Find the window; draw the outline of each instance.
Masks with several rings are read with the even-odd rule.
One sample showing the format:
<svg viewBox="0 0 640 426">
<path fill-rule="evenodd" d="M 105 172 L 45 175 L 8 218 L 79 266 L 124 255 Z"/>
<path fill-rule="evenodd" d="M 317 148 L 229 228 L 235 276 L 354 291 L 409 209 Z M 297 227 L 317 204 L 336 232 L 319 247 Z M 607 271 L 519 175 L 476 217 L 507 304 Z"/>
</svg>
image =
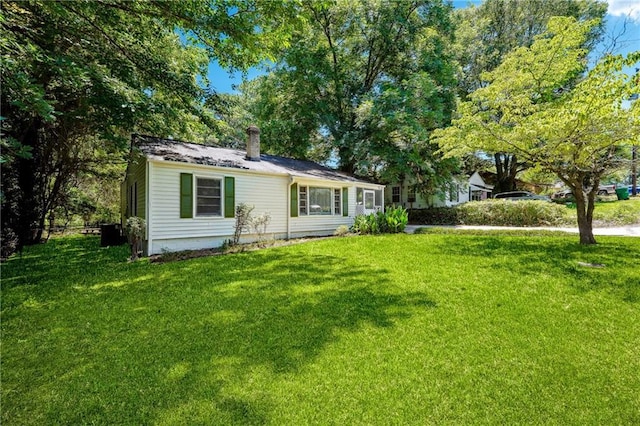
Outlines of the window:
<svg viewBox="0 0 640 426">
<path fill-rule="evenodd" d="M 300 186 L 298 190 L 298 209 L 299 215 L 338 215 L 342 214 L 342 190 L 335 188 L 312 187 L 304 186 Z"/>
<path fill-rule="evenodd" d="M 332 215 L 332 190 L 329 188 L 325 188 L 309 187 L 309 215 Z"/>
<path fill-rule="evenodd" d="M 197 196 L 196 201 L 196 216 L 221 216 L 221 179 L 200 178 L 196 178 L 196 192 Z"/>
<path fill-rule="evenodd" d="M 307 187 L 305 186 L 300 186 L 299 193 L 299 214 L 302 215 L 306 215 L 308 214 L 307 205 Z"/>
<path fill-rule="evenodd" d="M 483 191 L 479 190 L 472 190 L 471 193 L 471 201 L 480 201 L 483 199 L 482 194 L 483 196 Z"/>
<path fill-rule="evenodd" d="M 129 200 L 128 201 L 128 216 L 137 216 L 137 182 L 134 182 L 134 184 L 130 185 L 128 189 Z"/>
<path fill-rule="evenodd" d="M 412 203 L 416 201 L 416 193 L 415 189 L 411 188 L 413 189 L 409 189 L 407 197 L 407 201 L 410 203 Z"/>
<path fill-rule="evenodd" d="M 392 188 L 392 203 L 400 203 L 401 195 L 401 188 L 400 186 L 396 186 Z"/>
</svg>

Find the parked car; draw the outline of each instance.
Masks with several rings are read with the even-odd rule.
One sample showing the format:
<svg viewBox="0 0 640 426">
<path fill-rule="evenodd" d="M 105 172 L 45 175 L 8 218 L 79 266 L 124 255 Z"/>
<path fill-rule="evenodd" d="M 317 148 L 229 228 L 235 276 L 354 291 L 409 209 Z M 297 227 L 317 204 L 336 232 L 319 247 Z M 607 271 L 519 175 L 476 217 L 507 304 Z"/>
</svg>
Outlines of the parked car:
<svg viewBox="0 0 640 426">
<path fill-rule="evenodd" d="M 597 194 L 602 196 L 603 195 L 616 195 L 615 189 L 617 188 L 615 184 L 610 185 L 601 185 L 599 186 Z M 564 189 L 553 194 L 551 198 L 555 199 L 569 198 L 573 195 L 571 189 Z M 629 186 L 629 191 L 631 191 L 631 186 Z"/>
<path fill-rule="evenodd" d="M 569 189 L 565 189 L 555 193 L 550 197 L 553 199 L 563 199 L 572 197 L 573 195 L 572 191 Z"/>
<path fill-rule="evenodd" d="M 539 195 L 526 191 L 512 191 L 510 192 L 505 192 L 497 194 L 493 197 L 496 199 L 519 200 L 536 200 L 551 201 L 548 196 Z"/>
<path fill-rule="evenodd" d="M 633 187 L 632 185 L 628 185 L 628 188 L 629 194 L 632 194 L 633 190 L 632 192 Z M 640 185 L 639 185 L 637 186 L 636 187 L 636 194 L 640 194 Z"/>
<path fill-rule="evenodd" d="M 615 188 L 616 190 L 616 186 L 615 184 L 611 184 L 609 185 L 600 185 L 597 194 L 600 195 L 616 195 Z"/>
</svg>

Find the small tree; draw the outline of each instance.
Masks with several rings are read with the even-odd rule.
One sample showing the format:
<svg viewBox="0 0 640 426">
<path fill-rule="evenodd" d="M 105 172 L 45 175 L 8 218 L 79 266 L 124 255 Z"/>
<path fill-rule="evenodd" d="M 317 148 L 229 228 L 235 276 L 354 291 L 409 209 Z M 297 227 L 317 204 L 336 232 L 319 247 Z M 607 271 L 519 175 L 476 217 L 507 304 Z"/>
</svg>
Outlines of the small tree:
<svg viewBox="0 0 640 426">
<path fill-rule="evenodd" d="M 622 109 L 622 101 L 638 90 L 639 82 L 623 71 L 640 61 L 640 52 L 633 52 L 625 58 L 621 56 L 607 56 L 586 74 L 584 41 L 596 22 L 577 23 L 574 19 L 556 17 L 549 21 L 547 32 L 537 38 L 530 48 L 519 48 L 510 53 L 495 71 L 485 74 L 488 85 L 473 92 L 468 101 L 459 103 L 458 116 L 449 128 L 436 132 L 435 139 L 449 155 L 460 155 L 476 150 L 492 152 L 512 152 L 522 159 L 557 175 L 573 192 L 576 198 L 578 224 L 581 244 L 595 244 L 592 226 L 594 205 L 601 177 L 619 165 L 619 147 L 629 141 L 640 132 L 639 106 L 634 104 L 630 110 Z"/>
<path fill-rule="evenodd" d="M 134 261 L 139 258 L 139 253 L 141 249 L 140 245 L 145 235 L 146 223 L 144 219 L 137 217 L 129 217 L 127 220 L 125 229 L 130 246 L 131 252 L 131 260 Z"/>
<path fill-rule="evenodd" d="M 269 212 L 265 212 L 260 215 L 251 219 L 251 225 L 254 231 L 258 238 L 257 242 L 260 246 L 264 246 L 264 236 L 266 232 L 267 227 L 271 220 L 271 216 Z"/>
<path fill-rule="evenodd" d="M 239 243 L 242 232 L 248 231 L 251 226 L 251 213 L 255 206 L 250 206 L 244 203 L 240 203 L 236 208 L 236 219 L 233 239 L 231 243 L 235 246 Z"/>
</svg>

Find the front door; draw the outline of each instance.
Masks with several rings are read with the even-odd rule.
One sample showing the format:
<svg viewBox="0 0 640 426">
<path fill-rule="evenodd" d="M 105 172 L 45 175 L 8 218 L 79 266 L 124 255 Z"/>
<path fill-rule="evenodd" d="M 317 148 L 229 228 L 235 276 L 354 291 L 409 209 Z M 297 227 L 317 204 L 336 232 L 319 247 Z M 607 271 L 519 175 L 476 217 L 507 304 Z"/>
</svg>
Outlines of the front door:
<svg viewBox="0 0 640 426">
<path fill-rule="evenodd" d="M 364 206 L 365 212 L 363 213 L 368 214 L 373 213 L 376 211 L 375 206 L 375 192 L 372 190 L 364 190 L 363 197 L 364 195 Z"/>
</svg>

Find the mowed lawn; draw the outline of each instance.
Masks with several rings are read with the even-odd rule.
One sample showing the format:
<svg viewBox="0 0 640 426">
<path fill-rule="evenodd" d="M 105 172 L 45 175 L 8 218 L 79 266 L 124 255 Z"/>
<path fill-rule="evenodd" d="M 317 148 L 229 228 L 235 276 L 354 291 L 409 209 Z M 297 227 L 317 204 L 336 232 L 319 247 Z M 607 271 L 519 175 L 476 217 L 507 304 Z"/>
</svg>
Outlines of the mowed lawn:
<svg viewBox="0 0 640 426">
<path fill-rule="evenodd" d="M 640 238 L 600 238 L 597 247 L 579 247 L 576 235 L 527 234 L 519 235 L 432 234 L 336 238 L 259 251 L 160 264 L 126 262 L 128 248 L 100 248 L 96 237 L 65 237 L 31 248 L 2 265 L 1 421 L 3 425 L 88 424 L 270 424 L 274 425 L 433 424 L 640 424 Z"/>
</svg>

